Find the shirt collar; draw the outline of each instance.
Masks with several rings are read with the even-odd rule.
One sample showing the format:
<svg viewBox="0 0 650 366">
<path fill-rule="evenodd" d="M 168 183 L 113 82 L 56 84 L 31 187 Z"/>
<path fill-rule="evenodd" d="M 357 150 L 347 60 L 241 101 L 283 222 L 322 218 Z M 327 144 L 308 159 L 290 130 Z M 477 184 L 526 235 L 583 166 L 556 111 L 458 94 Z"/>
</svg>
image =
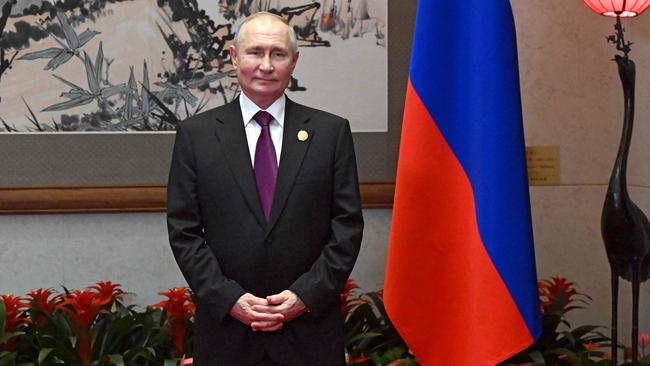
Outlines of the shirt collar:
<svg viewBox="0 0 650 366">
<path fill-rule="evenodd" d="M 243 120 L 245 126 L 252 121 L 253 117 L 256 113 L 262 109 L 255 104 L 251 99 L 247 97 L 245 93 L 241 92 L 239 98 L 239 102 Z M 273 116 L 274 120 L 283 128 L 284 121 L 286 98 L 284 94 L 274 101 L 275 102 L 264 111 L 266 111 Z"/>
</svg>

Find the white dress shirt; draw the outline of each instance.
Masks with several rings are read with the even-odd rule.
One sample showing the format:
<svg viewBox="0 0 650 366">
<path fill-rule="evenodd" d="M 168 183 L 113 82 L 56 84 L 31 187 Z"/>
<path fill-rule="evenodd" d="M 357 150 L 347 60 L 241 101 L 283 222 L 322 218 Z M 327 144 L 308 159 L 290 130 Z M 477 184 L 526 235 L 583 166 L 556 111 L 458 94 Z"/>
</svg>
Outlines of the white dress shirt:
<svg viewBox="0 0 650 366">
<path fill-rule="evenodd" d="M 257 142 L 263 128 L 257 122 L 253 120 L 253 116 L 262 109 L 258 106 L 241 91 L 239 98 L 240 107 L 244 124 L 251 160 L 254 168 L 255 160 L 255 153 Z M 274 118 L 270 124 L 270 134 L 275 150 L 278 164 L 279 166 L 282 143 L 282 135 L 284 122 L 286 98 L 284 94 L 279 98 L 270 106 L 265 110 Z"/>
</svg>

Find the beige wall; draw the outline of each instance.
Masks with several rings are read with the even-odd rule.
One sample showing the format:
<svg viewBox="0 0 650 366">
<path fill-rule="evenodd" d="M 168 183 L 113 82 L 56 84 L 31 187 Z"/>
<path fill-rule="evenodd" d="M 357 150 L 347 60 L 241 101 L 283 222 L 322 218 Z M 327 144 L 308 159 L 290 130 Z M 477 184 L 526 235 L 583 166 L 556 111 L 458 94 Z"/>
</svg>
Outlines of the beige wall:
<svg viewBox="0 0 650 366">
<path fill-rule="evenodd" d="M 594 14 L 578 0 L 512 0 L 518 34 L 521 82 L 527 145 L 559 145 L 561 158 L 561 185 L 552 187 L 532 187 L 531 191 L 538 272 L 540 279 L 555 275 L 564 276 L 576 282 L 581 290 L 595 298 L 589 311 L 576 312 L 573 317 L 576 323 L 609 325 L 610 299 L 610 272 L 600 234 L 600 215 L 611 168 L 616 154 L 622 125 L 623 97 L 615 63 L 611 61 L 615 52 L 613 44 L 606 44 L 605 37 L 613 33 L 614 20 Z M 645 143 L 650 135 L 650 29 L 649 14 L 624 22 L 628 39 L 635 42 L 630 55 L 637 64 L 637 117 L 629 167 L 630 194 L 640 207 L 650 213 L 650 170 L 647 163 L 650 149 Z M 631 315 L 631 293 L 629 284 L 625 283 L 621 290 L 621 324 L 625 343 L 630 343 L 628 332 Z M 647 313 L 650 296 L 648 286 L 644 284 L 642 293 L 641 330 L 650 330 L 650 317 Z"/>
</svg>

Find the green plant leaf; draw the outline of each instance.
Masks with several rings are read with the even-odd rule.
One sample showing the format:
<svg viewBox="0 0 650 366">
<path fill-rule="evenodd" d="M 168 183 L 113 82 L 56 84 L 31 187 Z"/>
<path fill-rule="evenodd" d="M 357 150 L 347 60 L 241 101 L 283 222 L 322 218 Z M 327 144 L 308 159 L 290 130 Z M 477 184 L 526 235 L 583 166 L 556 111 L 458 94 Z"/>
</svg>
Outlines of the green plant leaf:
<svg viewBox="0 0 650 366">
<path fill-rule="evenodd" d="M 11 352 L 3 351 L 1 352 L 0 353 L 0 366 L 14 366 L 15 364 L 16 352 Z"/>
<path fill-rule="evenodd" d="M 405 351 L 402 347 L 394 347 L 387 349 L 381 356 L 382 364 L 387 364 L 391 362 L 395 361 L 399 359 L 404 355 Z"/>
<path fill-rule="evenodd" d="M 1 344 L 14 337 L 25 333 L 21 332 L 4 332 L 3 336 L 4 337 L 0 338 L 0 344 Z"/>
<path fill-rule="evenodd" d="M 419 365 L 415 359 L 411 357 L 407 357 L 403 359 L 405 365 L 403 366 L 419 366 Z"/>
<path fill-rule="evenodd" d="M 600 326 L 586 325 L 582 326 L 580 326 L 570 331 L 571 334 L 577 339 L 579 339 L 588 334 L 591 333 L 597 329 L 601 328 Z"/>
<path fill-rule="evenodd" d="M 165 361 L 164 359 L 164 366 L 177 366 L 179 363 L 179 361 L 177 360 L 166 359 Z"/>
<path fill-rule="evenodd" d="M 124 366 L 124 360 L 122 355 L 118 354 L 112 354 L 114 355 L 109 355 L 108 357 L 112 364 L 113 364 L 116 366 Z"/>
<path fill-rule="evenodd" d="M 136 365 L 140 365 L 144 364 L 143 360 L 149 360 L 155 357 L 155 350 L 150 348 L 140 347 L 134 347 L 125 352 L 124 355 L 125 363 L 130 365 L 132 364 Z"/>
<path fill-rule="evenodd" d="M 563 347 L 558 347 L 560 348 L 554 348 L 548 351 L 548 354 L 557 355 L 557 356 L 561 355 L 565 355 L 569 357 L 569 358 L 573 360 L 577 360 L 578 358 L 575 352 Z"/>
<path fill-rule="evenodd" d="M 546 366 L 546 363 L 544 358 L 540 351 L 536 350 L 532 351 L 528 355 L 533 362 L 534 362 L 535 366 Z"/>
<path fill-rule="evenodd" d="M 361 333 L 357 334 L 350 339 L 348 342 L 353 343 L 359 340 L 369 339 L 374 338 L 381 336 L 382 336 L 382 333 L 372 332 L 367 332 L 365 333 Z"/>
<path fill-rule="evenodd" d="M 63 48 L 52 47 L 50 48 L 39 51 L 31 52 L 23 55 L 17 58 L 19 60 L 33 60 L 43 58 L 53 58 L 57 56 L 62 52 L 66 52 Z"/>
<path fill-rule="evenodd" d="M 52 351 L 53 351 L 53 348 L 44 348 L 42 349 L 41 349 L 38 355 L 38 363 L 40 364 L 44 362 Z"/>
</svg>

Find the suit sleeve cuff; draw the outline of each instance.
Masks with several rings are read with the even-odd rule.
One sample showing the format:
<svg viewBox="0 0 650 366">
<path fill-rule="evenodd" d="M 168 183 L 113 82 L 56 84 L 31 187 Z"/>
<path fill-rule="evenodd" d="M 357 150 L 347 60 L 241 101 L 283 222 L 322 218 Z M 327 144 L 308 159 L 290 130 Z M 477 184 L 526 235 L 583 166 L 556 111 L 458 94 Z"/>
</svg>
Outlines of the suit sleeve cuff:
<svg viewBox="0 0 650 366">
<path fill-rule="evenodd" d="M 289 290 L 295 293 L 300 298 L 307 308 L 310 313 L 315 317 L 319 317 L 322 312 L 329 307 L 332 298 L 329 293 L 321 293 L 309 285 L 298 279 L 295 283 L 290 286 Z"/>
<path fill-rule="evenodd" d="M 213 318 L 221 322 L 225 320 L 234 305 L 240 297 L 246 293 L 246 292 L 239 284 L 231 280 L 222 285 L 219 291 L 219 295 L 211 299 L 204 299 L 204 302 L 209 306 L 210 312 Z"/>
</svg>

